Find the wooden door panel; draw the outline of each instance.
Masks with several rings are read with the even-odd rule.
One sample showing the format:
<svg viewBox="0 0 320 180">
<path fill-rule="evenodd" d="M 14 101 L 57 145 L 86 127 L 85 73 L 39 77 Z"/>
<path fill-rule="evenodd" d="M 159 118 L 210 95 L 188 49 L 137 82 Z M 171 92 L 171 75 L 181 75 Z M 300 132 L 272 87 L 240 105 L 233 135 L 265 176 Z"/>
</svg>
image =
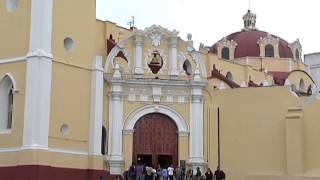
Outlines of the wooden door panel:
<svg viewBox="0 0 320 180">
<path fill-rule="evenodd" d="M 153 114 L 148 114 L 144 116 L 139 119 L 135 126 L 135 131 L 133 137 L 133 162 L 137 163 L 137 154 L 152 154 L 152 160 L 153 165 L 158 165 L 158 160 L 157 155 L 172 155 L 173 164 L 176 165 L 178 164 L 178 130 L 173 120 L 172 120 L 167 116 L 162 114 L 156 113 L 151 113 Z"/>
</svg>

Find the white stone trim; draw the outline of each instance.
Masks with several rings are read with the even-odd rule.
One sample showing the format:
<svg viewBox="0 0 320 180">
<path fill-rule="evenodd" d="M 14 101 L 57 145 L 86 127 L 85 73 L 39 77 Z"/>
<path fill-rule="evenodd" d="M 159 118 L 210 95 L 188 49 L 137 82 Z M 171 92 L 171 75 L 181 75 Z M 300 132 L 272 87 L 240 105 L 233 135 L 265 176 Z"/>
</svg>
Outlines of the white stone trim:
<svg viewBox="0 0 320 180">
<path fill-rule="evenodd" d="M 131 92 L 128 96 L 128 101 L 131 102 L 135 102 L 136 100 L 136 94 L 131 94 Z"/>
<path fill-rule="evenodd" d="M 271 45 L 273 46 L 274 52 L 274 58 L 280 58 L 279 51 L 279 43 L 280 39 L 277 37 L 273 36 L 273 35 L 268 33 L 267 36 L 263 37 L 260 37 L 260 38 L 257 43 L 259 45 L 260 51 L 260 57 L 265 57 L 265 47 L 270 44 Z"/>
<path fill-rule="evenodd" d="M 190 53 L 189 51 L 189 54 L 193 59 L 196 63 L 196 66 L 200 68 L 199 69 L 201 73 L 202 78 L 206 78 L 207 76 L 207 71 L 206 67 L 207 67 L 205 62 L 203 58 L 202 57 L 199 52 L 195 51 L 191 51 Z"/>
<path fill-rule="evenodd" d="M 48 146 L 49 124 L 50 117 L 51 95 L 52 68 L 52 61 L 51 61 L 44 57 L 28 57 L 27 66 L 26 91 L 25 102 L 25 107 L 24 118 L 25 116 L 24 125 L 24 129 L 23 146 L 28 147 L 38 147 L 40 148 Z"/>
<path fill-rule="evenodd" d="M 181 104 L 185 103 L 185 96 L 178 96 L 178 104 Z"/>
<path fill-rule="evenodd" d="M 21 149 L 20 147 L 12 147 L 8 148 L 0 148 L 0 153 L 14 152 L 18 152 L 22 150 Z"/>
<path fill-rule="evenodd" d="M 142 63 L 143 47 L 143 35 L 141 31 L 137 31 L 135 35 L 135 66 L 134 73 L 137 75 L 143 75 L 144 72 L 142 67 Z"/>
<path fill-rule="evenodd" d="M 32 0 L 31 11 L 31 16 L 30 37 L 30 50 L 33 50 L 42 49 L 46 52 L 51 52 L 52 40 L 52 16 L 53 4 L 53 0 L 45 0 L 47 1 L 39 0 Z"/>
<path fill-rule="evenodd" d="M 124 129 L 123 132 L 124 135 L 132 135 L 133 134 L 135 130 Z"/>
<path fill-rule="evenodd" d="M 53 58 L 51 53 L 52 37 L 52 18 L 53 0 L 49 0 L 45 1 L 41 0 L 32 0 L 31 11 L 30 41 L 30 51 L 27 55 L 27 64 L 26 83 L 24 120 L 23 139 L 23 149 L 48 149 L 48 142 L 50 118 L 51 100 L 52 65 L 52 60 Z"/>
<path fill-rule="evenodd" d="M 302 59 L 301 60 L 302 52 L 302 45 L 300 43 L 299 39 L 298 39 L 292 43 L 291 42 L 288 46 L 291 50 L 293 55 L 293 59 L 297 61 L 301 61 Z M 296 58 L 296 50 L 298 50 L 299 54 L 299 59 Z"/>
<path fill-rule="evenodd" d="M 69 150 L 57 148 L 47 148 L 49 149 L 45 149 L 51 152 L 62 153 L 67 154 L 84 155 L 86 156 L 89 155 L 88 152 L 84 151 Z M 20 152 L 21 151 L 26 150 L 26 148 L 16 147 L 11 147 L 9 148 L 0 148 L 0 153 L 16 152 Z"/>
<path fill-rule="evenodd" d="M 108 55 L 106 60 L 104 69 L 105 73 L 108 73 L 109 68 L 114 68 L 116 63 L 114 63 L 114 60 L 119 52 L 123 52 L 124 55 L 128 62 L 128 67 L 130 67 L 131 61 L 130 57 L 127 52 L 125 48 L 118 46 L 120 45 L 115 45 Z"/>
<path fill-rule="evenodd" d="M 11 63 L 20 62 L 26 61 L 26 57 L 24 56 L 22 57 L 17 57 L 2 59 L 0 59 L 0 64 L 7 64 Z"/>
<path fill-rule="evenodd" d="M 0 78 L 0 83 L 3 79 L 4 78 L 7 76 L 9 77 L 13 85 L 13 90 L 15 93 L 19 92 L 19 88 L 18 90 L 17 85 L 15 78 L 9 73 L 6 73 L 5 75 Z"/>
<path fill-rule="evenodd" d="M 204 124 L 203 115 L 203 100 L 202 89 L 198 87 L 194 87 L 192 90 L 192 97 L 190 103 L 190 147 L 190 151 L 189 149 L 190 157 L 189 162 L 192 166 L 196 164 L 200 164 L 204 163 L 203 139 L 203 122 Z"/>
<path fill-rule="evenodd" d="M 50 153 L 51 152 L 62 153 L 67 154 L 82 155 L 86 156 L 91 155 L 93 154 L 89 154 L 87 151 L 83 151 L 69 150 L 57 148 L 49 148 Z M 100 153 L 99 155 L 101 155 Z"/>
<path fill-rule="evenodd" d="M 178 40 L 177 36 L 173 36 L 171 37 L 170 38 L 170 68 L 169 66 L 170 72 L 170 76 L 175 77 L 176 77 L 180 74 L 179 73 L 177 69 L 178 50 L 177 49 Z"/>
<path fill-rule="evenodd" d="M 101 56 L 97 56 L 93 61 L 92 65 L 94 70 L 92 71 L 91 90 L 91 110 L 90 114 L 91 116 L 90 125 L 89 146 L 89 151 L 90 155 L 101 155 L 101 145 L 102 133 L 103 111 L 103 83 L 104 85 L 103 75 L 102 58 Z"/>
<path fill-rule="evenodd" d="M 234 40 L 229 40 L 225 37 L 223 37 L 217 44 L 218 57 L 221 59 L 222 59 L 222 51 L 224 47 L 225 49 L 225 47 L 229 49 L 229 60 L 233 60 L 234 58 L 234 54 L 237 44 Z"/>
<path fill-rule="evenodd" d="M 189 129 L 187 124 L 184 119 L 180 114 L 170 107 L 162 105 L 147 105 L 143 107 L 138 109 L 131 113 L 130 114 L 126 119 L 126 123 L 124 125 L 124 130 L 134 130 L 134 127 L 138 120 L 145 115 L 152 113 L 159 113 L 164 114 L 168 116 L 174 121 L 178 128 L 179 133 L 184 133 L 189 132 Z"/>
<path fill-rule="evenodd" d="M 124 110 L 123 103 L 123 87 L 121 83 L 117 82 L 112 82 L 111 87 L 111 91 L 109 101 L 109 134 L 108 139 L 109 137 L 108 144 L 108 158 L 107 162 L 109 165 L 110 170 L 110 174 L 121 174 L 122 170 L 123 170 L 124 160 L 122 153 L 123 153 L 122 140 L 123 140 L 122 136 L 123 134 L 122 129 L 123 131 L 123 108 Z"/>
<path fill-rule="evenodd" d="M 168 104 L 173 104 L 174 98 L 172 95 L 168 95 L 167 98 L 167 100 L 166 100 Z"/>
<path fill-rule="evenodd" d="M 3 130 L 0 131 L 0 135 L 3 134 L 11 134 L 12 132 L 12 127 L 11 129 L 7 129 Z"/>
</svg>

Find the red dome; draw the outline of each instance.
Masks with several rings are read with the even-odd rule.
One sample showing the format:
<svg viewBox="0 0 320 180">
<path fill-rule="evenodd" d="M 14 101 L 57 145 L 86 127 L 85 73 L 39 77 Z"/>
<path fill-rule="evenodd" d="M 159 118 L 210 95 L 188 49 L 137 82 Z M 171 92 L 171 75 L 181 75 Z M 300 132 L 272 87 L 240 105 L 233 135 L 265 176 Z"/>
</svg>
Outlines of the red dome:
<svg viewBox="0 0 320 180">
<path fill-rule="evenodd" d="M 234 58 L 249 57 L 260 57 L 260 48 L 258 43 L 256 43 L 260 40 L 261 36 L 263 38 L 267 36 L 268 34 L 267 32 L 255 30 L 249 30 L 247 31 L 242 31 L 236 32 L 227 36 L 226 39 L 231 41 L 232 40 L 236 42 L 237 44 L 235 51 Z M 271 35 L 277 38 L 279 38 L 279 54 L 280 58 L 293 58 L 292 50 L 288 47 L 289 43 L 281 38 L 273 35 Z M 217 43 L 216 43 L 210 48 L 210 52 L 217 54 Z"/>
</svg>

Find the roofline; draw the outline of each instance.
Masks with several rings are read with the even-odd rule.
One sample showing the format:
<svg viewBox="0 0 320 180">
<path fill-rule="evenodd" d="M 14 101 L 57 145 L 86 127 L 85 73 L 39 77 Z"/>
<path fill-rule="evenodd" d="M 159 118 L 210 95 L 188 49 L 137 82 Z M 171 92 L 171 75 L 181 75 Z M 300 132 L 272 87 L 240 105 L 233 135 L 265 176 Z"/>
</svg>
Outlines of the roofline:
<svg viewBox="0 0 320 180">
<path fill-rule="evenodd" d="M 96 18 L 96 20 L 102 22 L 109 23 L 113 24 L 119 28 L 126 29 L 124 30 L 129 30 L 129 31 L 132 29 L 124 27 L 119 25 L 116 23 L 109 20 L 103 20 Z"/>
<path fill-rule="evenodd" d="M 316 52 L 312 53 L 304 54 L 304 57 L 310 55 L 318 55 L 319 54 L 320 56 L 320 52 Z"/>
</svg>

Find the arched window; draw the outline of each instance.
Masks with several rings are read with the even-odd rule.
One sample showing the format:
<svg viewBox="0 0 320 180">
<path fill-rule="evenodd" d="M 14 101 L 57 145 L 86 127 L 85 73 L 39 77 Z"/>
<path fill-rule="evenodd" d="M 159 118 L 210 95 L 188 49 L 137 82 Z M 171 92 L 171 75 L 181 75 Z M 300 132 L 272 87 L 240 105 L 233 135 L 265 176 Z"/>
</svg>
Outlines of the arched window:
<svg viewBox="0 0 320 180">
<path fill-rule="evenodd" d="M 233 81 L 233 76 L 231 72 L 229 72 L 226 74 L 226 78 L 232 81 Z"/>
<path fill-rule="evenodd" d="M 14 90 L 13 83 L 10 77 L 6 75 L 0 82 L 0 132 L 3 131 L 12 129 L 12 123 L 13 105 L 13 94 Z"/>
<path fill-rule="evenodd" d="M 301 92 L 305 92 L 305 84 L 303 79 L 300 79 L 299 86 L 299 91 Z"/>
<path fill-rule="evenodd" d="M 183 69 L 187 75 L 191 75 L 192 73 L 192 67 L 188 59 L 184 61 L 183 65 Z"/>
<path fill-rule="evenodd" d="M 300 60 L 300 53 L 298 49 L 296 49 L 295 52 L 295 56 L 296 60 Z"/>
<path fill-rule="evenodd" d="M 221 55 L 222 59 L 230 60 L 228 59 L 230 59 L 229 48 L 225 47 L 222 49 Z"/>
<path fill-rule="evenodd" d="M 265 57 L 274 57 L 274 47 L 270 44 L 269 44 L 265 46 Z"/>
<path fill-rule="evenodd" d="M 101 144 L 101 154 L 105 155 L 106 153 L 106 129 L 103 125 L 102 129 L 102 133 Z"/>
</svg>

